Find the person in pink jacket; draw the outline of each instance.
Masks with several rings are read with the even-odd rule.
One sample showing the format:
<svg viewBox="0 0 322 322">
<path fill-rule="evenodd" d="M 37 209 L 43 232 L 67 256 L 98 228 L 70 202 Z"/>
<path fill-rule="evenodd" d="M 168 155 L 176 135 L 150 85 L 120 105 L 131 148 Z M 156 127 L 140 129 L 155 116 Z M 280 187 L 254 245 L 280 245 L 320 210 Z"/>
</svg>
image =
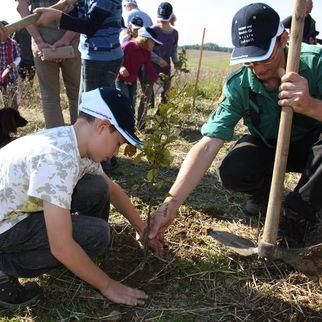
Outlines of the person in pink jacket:
<svg viewBox="0 0 322 322">
<path fill-rule="evenodd" d="M 154 46 L 163 44 L 157 39 L 155 32 L 150 27 L 141 27 L 138 32 L 138 37 L 123 44 L 122 46 L 124 53 L 124 60 L 116 80 L 116 88 L 117 88 L 130 99 L 133 109 L 135 108 L 137 85 L 137 80 L 140 69 L 144 66 L 145 71 L 152 82 L 158 81 L 158 75 L 154 71 L 152 66 L 151 53 Z"/>
</svg>

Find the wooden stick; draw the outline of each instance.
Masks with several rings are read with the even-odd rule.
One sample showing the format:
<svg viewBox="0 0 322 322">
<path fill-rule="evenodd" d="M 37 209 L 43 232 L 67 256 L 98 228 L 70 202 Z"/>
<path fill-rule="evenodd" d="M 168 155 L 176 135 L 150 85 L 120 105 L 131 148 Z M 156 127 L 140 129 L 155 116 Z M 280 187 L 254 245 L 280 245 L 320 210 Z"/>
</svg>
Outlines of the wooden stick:
<svg viewBox="0 0 322 322">
<path fill-rule="evenodd" d="M 41 14 L 37 13 L 33 13 L 25 17 L 18 21 L 11 24 L 6 25 L 5 27 L 7 30 L 8 34 L 11 34 L 31 24 L 32 24 L 36 23 L 39 18 Z M 49 8 L 60 10 L 61 10 L 67 5 L 71 6 L 75 4 L 78 0 L 65 0 L 57 3 Z"/>
<path fill-rule="evenodd" d="M 284 178 L 286 169 L 289 147 L 292 125 L 293 111 L 291 107 L 282 107 L 280 121 L 276 151 L 272 180 L 267 211 L 262 241 L 266 243 L 275 244 L 277 239 L 278 230 L 284 186 Z M 290 43 L 287 60 L 286 72 L 298 72 L 299 65 L 300 51 L 303 34 L 304 21 L 305 17 L 304 14 L 305 10 L 306 0 L 296 0 L 292 18 Z"/>
<path fill-rule="evenodd" d="M 197 72 L 196 80 L 194 89 L 193 98 L 192 108 L 196 107 L 195 106 L 195 102 L 197 93 L 197 88 L 199 80 L 199 77 L 201 65 L 203 51 L 204 45 L 204 41 L 206 28 L 203 28 L 202 42 L 201 45 L 199 59 L 198 67 Z"/>
</svg>

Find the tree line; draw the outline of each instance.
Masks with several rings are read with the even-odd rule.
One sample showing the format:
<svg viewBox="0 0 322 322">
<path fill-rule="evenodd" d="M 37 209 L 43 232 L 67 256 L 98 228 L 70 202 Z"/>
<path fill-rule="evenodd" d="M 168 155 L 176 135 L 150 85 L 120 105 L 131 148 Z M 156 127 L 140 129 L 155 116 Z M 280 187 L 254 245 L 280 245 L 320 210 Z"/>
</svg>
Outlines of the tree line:
<svg viewBox="0 0 322 322">
<path fill-rule="evenodd" d="M 231 52 L 232 50 L 232 48 L 228 47 L 224 47 L 220 46 L 217 44 L 209 42 L 204 44 L 204 50 L 214 51 L 223 52 Z M 192 44 L 194 45 L 188 45 L 180 46 L 181 49 L 186 49 L 184 50 L 192 49 L 199 50 L 201 46 L 202 45 L 196 44 Z"/>
</svg>

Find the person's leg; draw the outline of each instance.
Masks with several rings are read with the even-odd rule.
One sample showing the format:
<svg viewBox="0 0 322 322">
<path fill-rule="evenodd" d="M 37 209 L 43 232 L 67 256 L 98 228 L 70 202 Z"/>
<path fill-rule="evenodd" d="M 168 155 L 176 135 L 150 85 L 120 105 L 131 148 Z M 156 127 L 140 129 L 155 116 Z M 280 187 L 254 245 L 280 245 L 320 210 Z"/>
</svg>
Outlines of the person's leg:
<svg viewBox="0 0 322 322">
<path fill-rule="evenodd" d="M 133 110 L 134 114 L 135 112 L 136 99 L 137 89 L 137 84 L 135 81 L 133 84 L 129 85 L 129 96 L 130 100 Z"/>
<path fill-rule="evenodd" d="M 154 108 L 154 98 L 153 83 L 151 83 L 148 77 L 144 72 L 142 69 L 139 73 L 139 79 L 141 87 L 142 92 L 138 108 L 137 117 L 137 125 L 138 129 L 140 129 L 144 128 L 146 115 L 149 108 Z"/>
<path fill-rule="evenodd" d="M 269 187 L 271 179 L 275 151 L 266 147 L 261 140 L 250 135 L 246 135 L 238 141 L 234 147 L 223 160 L 218 169 L 223 186 L 234 191 L 243 192 L 258 196 L 259 199 L 263 200 L 267 200 L 269 191 Z"/>
<path fill-rule="evenodd" d="M 36 70 L 40 88 L 43 111 L 45 120 L 46 128 L 50 128 L 64 125 L 64 120 L 60 104 L 60 84 L 59 80 L 60 64 L 55 62 L 46 61 L 42 61 L 39 57 L 34 57 Z"/>
<path fill-rule="evenodd" d="M 0 234 L 0 271 L 9 276 L 16 277 L 34 277 L 47 272 L 52 269 L 61 265 L 50 251 L 45 221 L 44 216 L 42 212 L 31 214 L 25 219 L 20 222 L 4 233 Z M 109 203 L 108 186 L 105 180 L 101 180 L 102 176 L 90 175 L 85 175 L 76 186 L 72 202 L 73 211 L 78 211 L 79 215 L 72 215 L 73 236 L 74 240 L 83 248 L 88 255 L 92 257 L 108 247 L 110 240 L 110 229 L 107 220 Z"/>
<path fill-rule="evenodd" d="M 116 89 L 117 89 L 123 93 L 126 97 L 130 99 L 130 91 L 129 89 L 130 85 L 125 84 L 124 81 L 117 78 L 115 82 L 115 85 Z"/>
<path fill-rule="evenodd" d="M 167 93 L 169 90 L 171 86 L 171 82 L 170 78 L 166 78 L 168 79 L 164 80 L 163 91 L 161 94 L 161 101 L 162 103 L 166 103 L 167 101 Z"/>
<path fill-rule="evenodd" d="M 81 61 L 79 56 L 72 59 L 66 59 L 61 65 L 62 75 L 64 82 L 69 103 L 70 117 L 70 121 L 72 125 L 76 122 L 78 114 L 78 96 L 80 88 L 80 79 Z"/>
<path fill-rule="evenodd" d="M 293 152 L 290 148 L 290 158 L 298 163 L 293 166 L 297 171 L 302 173 L 301 177 L 294 191 L 290 193 L 286 196 L 285 203 L 286 206 L 299 214 L 299 216 L 315 222 L 315 215 L 322 207 L 322 200 L 321 196 L 322 184 L 322 134 L 320 129 L 308 135 L 304 139 L 294 144 Z"/>
<path fill-rule="evenodd" d="M 14 109 L 18 109 L 18 85 L 17 80 L 13 82 L 8 84 L 7 87 L 7 98 L 8 102 L 6 106 Z"/>
<path fill-rule="evenodd" d="M 115 87 L 115 82 L 120 66 L 121 68 L 122 59 L 111 61 L 100 61 L 82 60 L 82 89 L 86 92 L 95 89 L 99 87 Z"/>
</svg>

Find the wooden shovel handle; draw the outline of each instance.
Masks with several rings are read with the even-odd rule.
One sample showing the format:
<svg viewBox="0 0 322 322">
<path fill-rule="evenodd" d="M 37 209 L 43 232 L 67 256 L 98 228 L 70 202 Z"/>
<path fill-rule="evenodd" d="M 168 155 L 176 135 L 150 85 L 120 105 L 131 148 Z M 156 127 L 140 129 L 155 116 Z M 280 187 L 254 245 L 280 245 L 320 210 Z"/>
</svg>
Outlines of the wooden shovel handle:
<svg viewBox="0 0 322 322">
<path fill-rule="evenodd" d="M 282 107 L 279 128 L 274 167 L 268 205 L 262 240 L 266 243 L 275 244 L 277 239 L 278 229 L 282 202 L 282 198 L 284 190 L 284 178 L 286 169 L 289 147 L 293 115 L 293 111 L 291 107 Z M 305 17 L 304 16 L 306 0 L 295 0 L 295 5 L 292 18 L 290 42 L 287 60 L 286 72 L 298 72 L 299 65 L 300 51 L 303 34 L 304 22 Z"/>
<path fill-rule="evenodd" d="M 7 30 L 8 34 L 11 34 L 31 24 L 36 23 L 40 16 L 40 14 L 38 13 L 34 13 L 25 17 L 18 21 L 11 24 L 6 25 L 5 27 Z M 75 4 L 77 0 L 65 0 L 57 3 L 54 5 L 50 7 L 52 8 L 60 10 L 61 10 L 67 5 L 73 5 Z"/>
</svg>

